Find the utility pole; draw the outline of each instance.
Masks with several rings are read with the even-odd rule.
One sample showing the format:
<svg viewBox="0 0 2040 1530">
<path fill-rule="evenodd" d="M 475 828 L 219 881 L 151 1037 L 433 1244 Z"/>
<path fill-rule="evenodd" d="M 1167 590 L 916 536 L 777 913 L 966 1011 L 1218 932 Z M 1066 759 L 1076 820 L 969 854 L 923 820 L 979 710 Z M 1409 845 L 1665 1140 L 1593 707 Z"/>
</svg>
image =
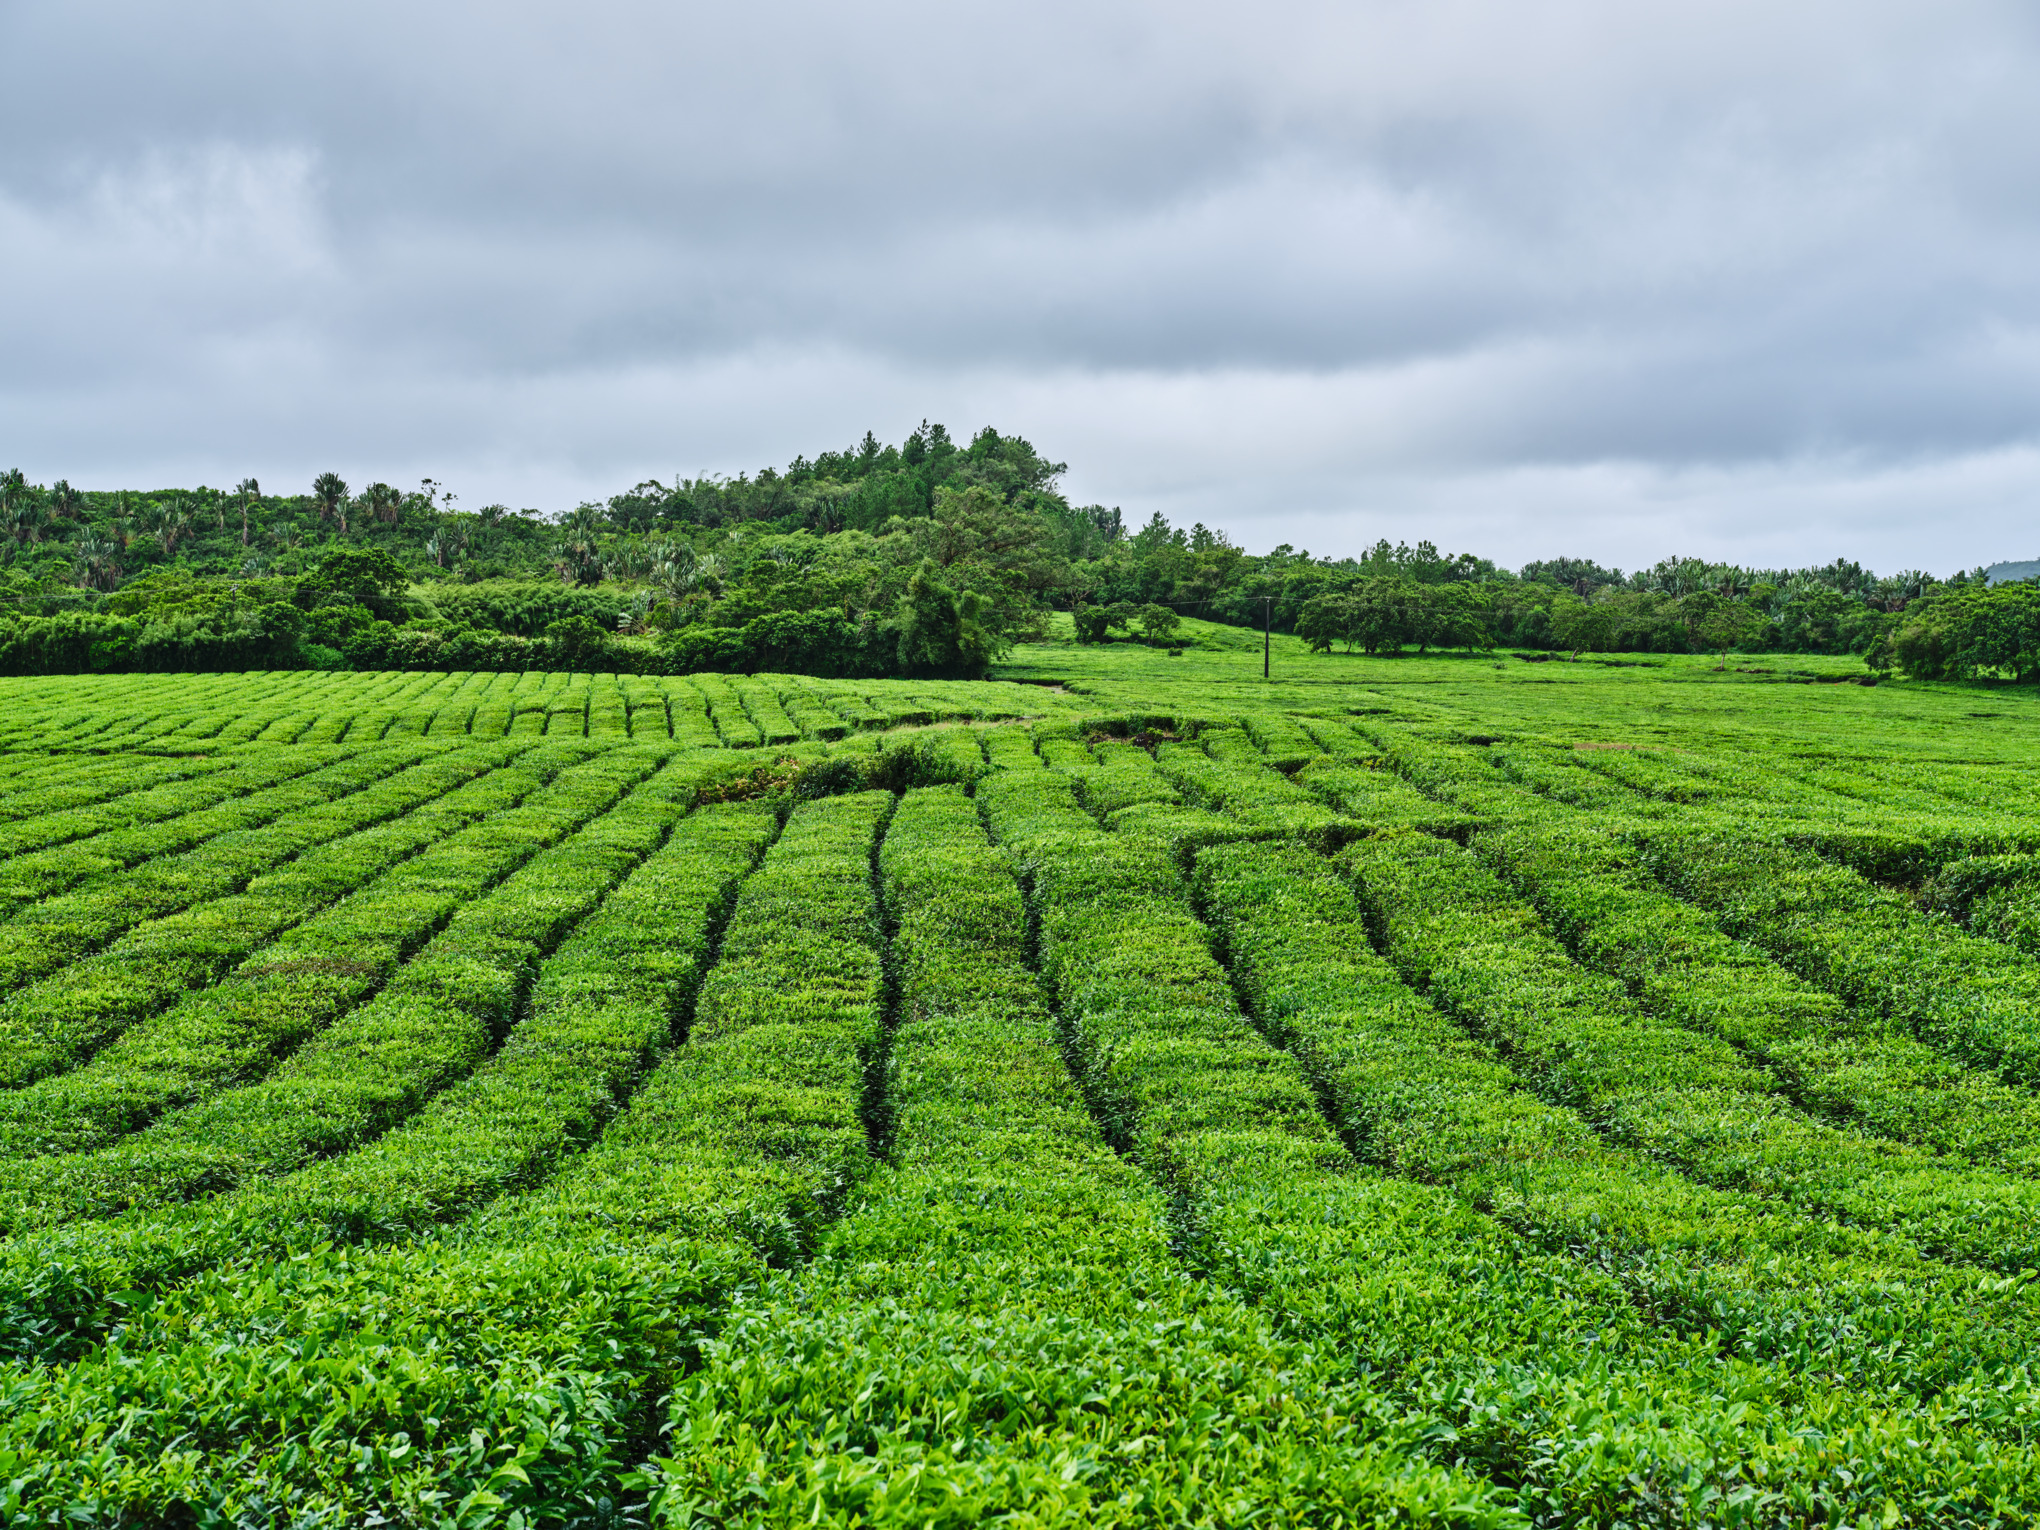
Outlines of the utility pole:
<svg viewBox="0 0 2040 1530">
<path fill-rule="evenodd" d="M 1272 596 L 1263 596 L 1264 608 L 1264 681 L 1270 679 L 1270 654 L 1272 642 Z"/>
</svg>

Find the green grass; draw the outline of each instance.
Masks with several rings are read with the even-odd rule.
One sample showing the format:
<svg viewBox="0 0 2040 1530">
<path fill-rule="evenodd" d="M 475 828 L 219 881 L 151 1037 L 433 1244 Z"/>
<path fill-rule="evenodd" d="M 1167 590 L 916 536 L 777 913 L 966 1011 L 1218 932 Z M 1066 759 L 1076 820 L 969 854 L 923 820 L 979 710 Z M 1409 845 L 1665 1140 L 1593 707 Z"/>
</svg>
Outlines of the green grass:
<svg viewBox="0 0 2040 1530">
<path fill-rule="evenodd" d="M 0 684 L 0 1513 L 17 1524 L 2003 1526 L 2040 1523 L 2040 1233 L 2040 693 L 1880 681 L 1842 659 L 1321 654 L 1249 631 L 1186 620 L 1182 650 L 1073 643 L 1065 617 L 980 683 L 727 676 L 336 674 L 30 678 Z"/>
</svg>

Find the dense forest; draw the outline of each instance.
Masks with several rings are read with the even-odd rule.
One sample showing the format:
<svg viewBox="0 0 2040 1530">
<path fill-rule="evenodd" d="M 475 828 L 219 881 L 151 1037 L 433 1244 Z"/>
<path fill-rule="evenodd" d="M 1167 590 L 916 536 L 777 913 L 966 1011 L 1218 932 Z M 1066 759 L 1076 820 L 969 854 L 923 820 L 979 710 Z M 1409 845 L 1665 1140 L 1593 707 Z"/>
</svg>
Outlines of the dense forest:
<svg viewBox="0 0 2040 1530">
<path fill-rule="evenodd" d="M 1387 654 L 1503 646 L 1561 652 L 1776 651 L 1862 655 L 1871 666 L 1931 678 L 2040 679 L 2040 591 L 2032 582 L 1988 587 L 1979 569 L 1941 580 L 1915 570 L 1883 578 L 1849 561 L 1801 569 L 1752 569 L 1675 556 L 1634 574 L 1575 557 L 1539 561 L 1509 572 L 1476 555 L 1380 541 L 1359 558 L 1324 558 L 1284 545 L 1257 556 L 1206 526 L 1126 525 L 1118 509 L 1072 505 L 1058 487 L 1066 466 L 989 427 L 963 445 L 926 422 L 897 447 L 876 441 L 739 476 L 650 481 L 555 517 L 496 504 L 464 511 L 441 483 L 352 485 L 328 471 L 301 493 L 268 493 L 252 478 L 233 487 L 103 492 L 0 476 L 0 673 L 320 667 L 511 669 L 565 667 L 655 672 L 784 670 L 846 676 L 977 676 L 1014 643 L 1042 633 L 1050 611 L 1072 612 L 1078 641 L 1180 644 L 1182 615 L 1298 633 L 1318 649 Z"/>
</svg>

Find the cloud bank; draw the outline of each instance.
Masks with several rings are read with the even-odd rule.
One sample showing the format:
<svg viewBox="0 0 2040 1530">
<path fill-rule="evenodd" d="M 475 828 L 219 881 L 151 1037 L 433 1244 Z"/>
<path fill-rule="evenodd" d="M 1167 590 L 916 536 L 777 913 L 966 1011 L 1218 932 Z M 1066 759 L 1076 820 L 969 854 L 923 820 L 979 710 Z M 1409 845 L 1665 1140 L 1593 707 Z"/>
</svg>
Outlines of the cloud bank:
<svg viewBox="0 0 2040 1530">
<path fill-rule="evenodd" d="M 2022 4 L 1620 4 L 1604 1 L 965 5 L 348 4 L 16 3 L 0 12 L 0 52 L 17 64 L 0 109 L 0 454 L 37 476 L 100 486 L 377 476 L 447 480 L 463 500 L 561 508 L 651 475 L 740 470 L 938 418 L 960 434 L 993 422 L 1070 461 L 1073 496 L 1225 527 L 1246 544 L 1349 553 L 1384 535 L 1517 560 L 1566 552 L 1631 566 L 1675 551 L 1769 563 L 1852 557 L 1936 570 L 2040 552 L 2040 26 Z"/>
</svg>

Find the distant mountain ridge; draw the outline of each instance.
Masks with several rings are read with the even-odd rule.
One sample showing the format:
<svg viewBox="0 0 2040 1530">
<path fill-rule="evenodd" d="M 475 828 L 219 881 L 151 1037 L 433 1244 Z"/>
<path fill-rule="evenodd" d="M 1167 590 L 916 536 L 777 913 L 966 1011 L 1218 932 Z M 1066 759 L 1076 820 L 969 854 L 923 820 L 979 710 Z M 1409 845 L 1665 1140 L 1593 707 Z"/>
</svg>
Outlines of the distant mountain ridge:
<svg viewBox="0 0 2040 1530">
<path fill-rule="evenodd" d="M 2016 562 L 2004 562 L 1988 566 L 1985 571 L 1986 580 L 1990 585 L 2036 578 L 2040 578 L 2040 559 Z"/>
</svg>

